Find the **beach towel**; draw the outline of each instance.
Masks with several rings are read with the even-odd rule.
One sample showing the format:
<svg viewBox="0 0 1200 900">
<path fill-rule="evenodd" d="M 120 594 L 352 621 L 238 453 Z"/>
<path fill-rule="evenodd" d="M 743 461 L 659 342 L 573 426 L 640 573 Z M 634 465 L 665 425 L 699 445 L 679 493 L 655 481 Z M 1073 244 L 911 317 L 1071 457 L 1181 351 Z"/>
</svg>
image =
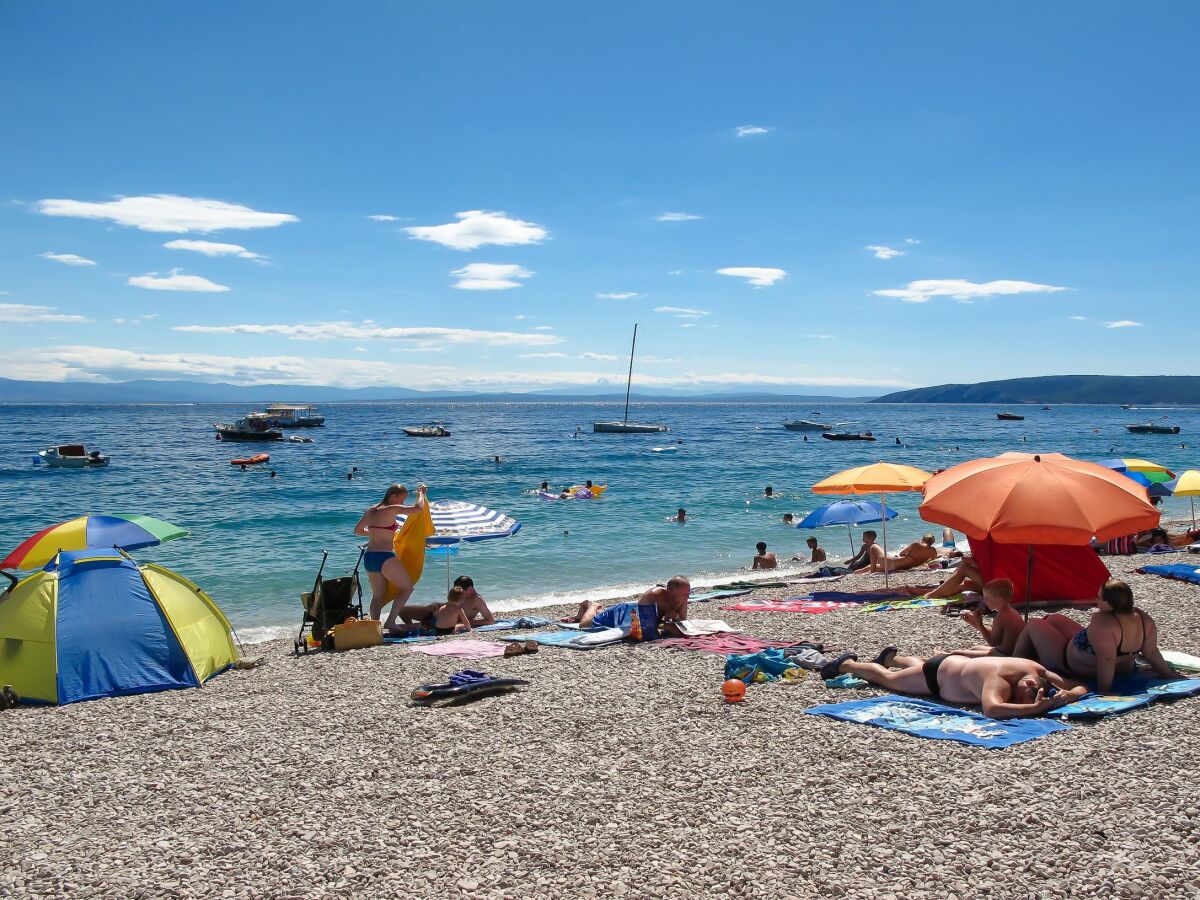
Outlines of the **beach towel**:
<svg viewBox="0 0 1200 900">
<path fill-rule="evenodd" d="M 390 635 L 385 634 L 382 642 L 386 645 L 413 643 L 430 643 L 436 641 L 436 636 L 422 634 Z"/>
<path fill-rule="evenodd" d="M 543 628 L 551 624 L 550 620 L 543 617 L 530 616 L 514 619 L 498 620 L 492 624 L 483 626 L 475 626 L 474 631 L 486 632 L 520 629 Z"/>
<path fill-rule="evenodd" d="M 425 540 L 435 532 L 428 504 L 424 504 L 415 514 L 407 516 L 403 524 L 395 533 L 393 539 L 393 550 L 415 586 L 422 574 L 425 561 Z M 399 587 L 388 581 L 385 604 L 399 595 Z"/>
<path fill-rule="evenodd" d="M 959 594 L 947 598 L 931 599 L 924 597 L 918 597 L 909 599 L 865 604 L 860 608 L 864 612 L 880 612 L 943 607 L 964 601 L 963 595 Z"/>
<path fill-rule="evenodd" d="M 736 581 L 728 583 L 720 584 L 712 586 L 712 590 L 716 591 L 735 590 L 751 590 L 765 588 L 780 588 L 788 586 L 788 582 L 780 581 Z"/>
<path fill-rule="evenodd" d="M 689 602 L 708 602 L 714 600 L 721 600 L 746 595 L 752 592 L 749 588 L 740 590 L 716 591 L 698 594 L 694 593 L 690 595 Z"/>
<path fill-rule="evenodd" d="M 1141 676 L 1128 676 L 1114 680 L 1112 691 L 1102 694 L 1093 692 L 1072 703 L 1048 712 L 1048 716 L 1064 719 L 1081 718 L 1097 718 L 1145 707 L 1156 701 L 1176 699 L 1200 694 L 1200 679 L 1160 679 Z"/>
<path fill-rule="evenodd" d="M 885 695 L 873 698 L 821 705 L 805 710 L 807 714 L 825 716 L 846 721 L 900 731 L 918 737 L 950 741 L 990 748 L 1003 748 L 1069 729 L 1065 724 L 1044 719 L 1024 719 L 994 720 L 973 711 L 944 705 L 921 699 L 894 695 Z"/>
<path fill-rule="evenodd" d="M 560 630 L 507 635 L 500 638 L 501 641 L 519 641 L 532 640 L 541 645 L 580 650 L 588 650 L 613 645 L 625 639 L 623 630 L 613 628 L 589 631 Z"/>
<path fill-rule="evenodd" d="M 848 607 L 858 607 L 858 603 L 844 602 L 817 601 L 804 596 L 796 596 L 775 600 L 749 600 L 723 606 L 721 610 L 772 612 L 805 613 L 815 614 Z"/>
<path fill-rule="evenodd" d="M 658 608 L 656 604 L 621 603 L 603 609 L 592 618 L 593 626 L 603 628 L 621 628 L 626 636 L 633 640 L 655 641 L 659 636 L 657 625 Z"/>
<path fill-rule="evenodd" d="M 728 656 L 732 654 L 751 654 L 770 647 L 787 647 L 792 645 L 795 641 L 765 639 L 739 634 L 724 633 L 692 637 L 681 637 L 660 639 L 649 646 L 653 647 L 674 650 L 705 652 Z"/>
<path fill-rule="evenodd" d="M 750 654 L 727 656 L 724 672 L 725 679 L 740 679 L 747 684 L 768 682 L 784 678 L 802 677 L 802 671 L 795 661 L 786 656 L 783 650 L 778 648 L 769 648 Z"/>
<path fill-rule="evenodd" d="M 504 655 L 504 645 L 496 642 L 472 640 L 453 640 L 412 647 L 412 651 L 433 656 L 447 656 L 462 659 L 474 660 Z"/>
<path fill-rule="evenodd" d="M 1189 564 L 1171 564 L 1169 565 L 1156 565 L 1140 567 L 1136 571 L 1143 574 L 1150 574 L 1200 585 L 1200 568 Z"/>
<path fill-rule="evenodd" d="M 1178 671 L 1189 673 L 1200 673 L 1200 656 L 1191 655 L 1183 652 L 1165 650 L 1160 652 L 1164 660 L 1170 665 Z"/>
<path fill-rule="evenodd" d="M 676 626 L 682 635 L 690 637 L 723 633 L 731 633 L 739 631 L 722 620 L 691 619 L 675 622 Z"/>
</svg>

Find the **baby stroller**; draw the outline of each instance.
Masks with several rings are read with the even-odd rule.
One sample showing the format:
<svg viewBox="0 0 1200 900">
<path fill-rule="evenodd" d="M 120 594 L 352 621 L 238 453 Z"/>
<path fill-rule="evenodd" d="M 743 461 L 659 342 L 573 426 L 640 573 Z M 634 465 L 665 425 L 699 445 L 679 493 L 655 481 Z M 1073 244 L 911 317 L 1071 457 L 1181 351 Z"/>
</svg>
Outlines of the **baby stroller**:
<svg viewBox="0 0 1200 900">
<path fill-rule="evenodd" d="M 317 642 L 321 642 L 329 629 L 351 617 L 362 618 L 361 586 L 358 573 L 363 557 L 363 552 L 361 548 L 351 575 L 330 579 L 323 579 L 323 572 L 329 553 L 322 549 L 322 560 L 312 590 L 301 593 L 300 597 L 304 612 L 301 627 L 294 645 L 294 655 L 308 652 L 309 646 L 304 633 L 310 626 L 313 637 Z"/>
</svg>

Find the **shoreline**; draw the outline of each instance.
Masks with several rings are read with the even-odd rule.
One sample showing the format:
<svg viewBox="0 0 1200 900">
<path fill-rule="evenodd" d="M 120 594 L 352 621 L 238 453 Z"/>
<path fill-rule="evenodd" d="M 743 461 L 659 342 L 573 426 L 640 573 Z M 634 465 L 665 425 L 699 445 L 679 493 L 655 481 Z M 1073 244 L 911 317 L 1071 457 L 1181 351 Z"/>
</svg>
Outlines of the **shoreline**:
<svg viewBox="0 0 1200 900">
<path fill-rule="evenodd" d="M 811 705 L 880 695 L 876 688 L 831 690 L 813 675 L 796 684 L 753 685 L 742 704 L 723 703 L 721 656 L 632 644 L 587 652 L 545 647 L 533 655 L 471 662 L 427 656 L 402 645 L 292 658 L 290 640 L 255 645 L 265 665 L 220 674 L 203 688 L 2 712 L 10 749 L 0 777 L 0 817 L 13 861 L 0 872 L 0 894 L 135 897 L 655 897 L 738 896 L 911 898 L 1068 896 L 1188 897 L 1200 894 L 1200 791 L 1192 777 L 1200 763 L 1200 698 L 1159 704 L 1002 750 L 987 750 L 804 715 Z M 721 618 L 750 635 L 793 640 L 816 639 L 872 654 L 888 642 L 919 653 L 970 642 L 970 630 L 957 619 L 926 610 L 867 613 L 847 608 L 818 615 L 725 611 L 708 602 L 693 606 L 694 617 Z M 1200 593 L 1194 585 L 1131 573 L 1144 557 L 1106 559 L 1115 576 L 1129 578 L 1139 605 L 1155 616 L 1164 647 L 1200 651 Z M 453 708 L 423 709 L 407 703 L 411 688 L 467 667 L 530 681 L 522 691 Z M 851 591 L 881 585 L 870 576 L 848 576 L 830 586 Z M 897 574 L 896 583 L 934 583 L 937 573 L 921 570 Z M 794 589 L 758 589 L 757 598 L 798 593 Z"/>
</svg>

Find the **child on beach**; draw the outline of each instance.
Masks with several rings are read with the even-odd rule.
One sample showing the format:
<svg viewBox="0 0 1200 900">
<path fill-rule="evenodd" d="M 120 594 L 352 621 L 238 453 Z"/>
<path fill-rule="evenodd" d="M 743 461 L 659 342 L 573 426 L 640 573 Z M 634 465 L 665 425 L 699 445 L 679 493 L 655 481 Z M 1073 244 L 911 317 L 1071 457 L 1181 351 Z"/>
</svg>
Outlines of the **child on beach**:
<svg viewBox="0 0 1200 900">
<path fill-rule="evenodd" d="M 998 655 L 1011 656 L 1025 624 L 1023 617 L 1010 605 L 1013 594 L 1013 584 L 1008 578 L 998 578 L 985 583 L 982 594 L 984 605 L 996 614 L 990 627 L 984 623 L 981 612 L 977 610 L 966 611 L 960 617 L 983 636 L 987 646 L 968 648 L 977 655 Z"/>
<path fill-rule="evenodd" d="M 471 631 L 472 627 L 464 608 L 467 591 L 463 586 L 456 585 L 449 591 L 446 603 L 440 607 L 434 617 L 433 624 L 434 631 L 440 635 L 446 635 Z"/>
</svg>

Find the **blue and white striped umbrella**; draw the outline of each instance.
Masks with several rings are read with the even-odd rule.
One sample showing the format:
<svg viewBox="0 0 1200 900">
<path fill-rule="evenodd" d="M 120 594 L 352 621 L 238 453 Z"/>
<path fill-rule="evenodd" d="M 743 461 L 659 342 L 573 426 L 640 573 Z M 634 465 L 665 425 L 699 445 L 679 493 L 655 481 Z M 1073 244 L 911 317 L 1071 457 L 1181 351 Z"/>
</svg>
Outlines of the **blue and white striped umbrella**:
<svg viewBox="0 0 1200 900">
<path fill-rule="evenodd" d="M 520 529 L 521 524 L 510 516 L 483 506 L 454 500 L 434 500 L 429 502 L 430 514 L 436 533 L 426 539 L 427 546 L 440 546 L 512 536 Z M 406 517 L 397 515 L 397 521 L 402 524 Z"/>
</svg>

